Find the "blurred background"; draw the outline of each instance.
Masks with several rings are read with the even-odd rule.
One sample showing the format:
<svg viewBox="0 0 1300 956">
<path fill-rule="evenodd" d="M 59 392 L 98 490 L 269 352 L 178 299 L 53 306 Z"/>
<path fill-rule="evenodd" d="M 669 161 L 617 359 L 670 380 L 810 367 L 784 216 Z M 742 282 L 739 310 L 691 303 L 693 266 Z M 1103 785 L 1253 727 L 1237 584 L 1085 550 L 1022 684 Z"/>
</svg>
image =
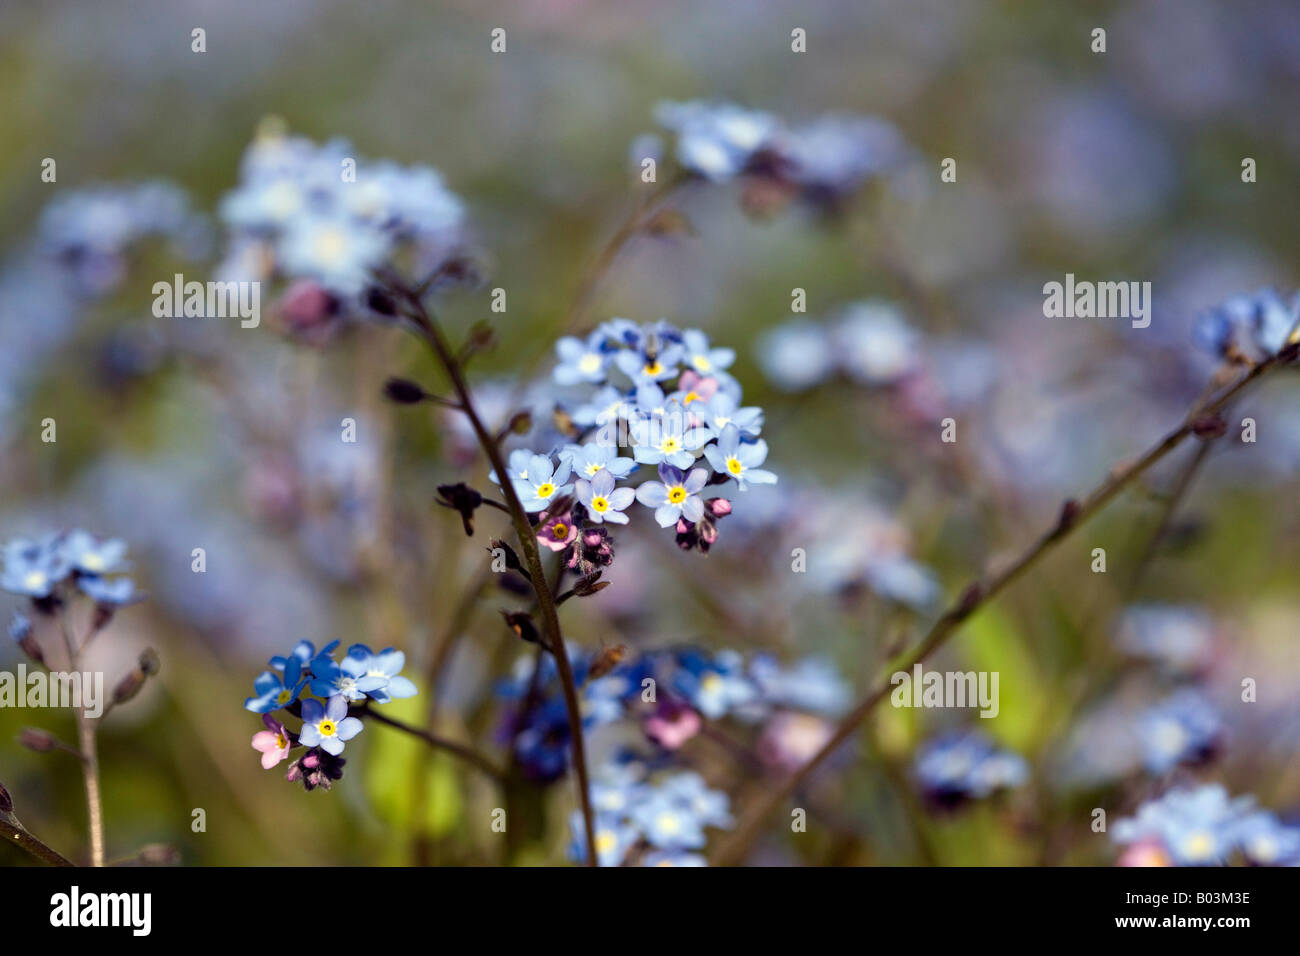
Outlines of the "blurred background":
<svg viewBox="0 0 1300 956">
<path fill-rule="evenodd" d="M 628 529 L 606 592 L 564 607 L 566 634 L 581 647 L 696 647 L 832 662 L 841 686 L 772 753 L 768 724 L 735 730 L 758 764 L 699 739 L 680 755 L 741 807 L 983 568 L 1016 555 L 1075 497 L 1179 422 L 1219 364 L 1197 327 L 1228 296 L 1296 285 L 1300 7 L 1282 0 L 1062 4 L 924 0 L 623 4 L 590 0 L 491 2 L 19 2 L 0 12 L 0 539 L 76 527 L 125 540 L 148 601 L 120 611 L 91 651 L 110 683 L 150 646 L 163 669 L 100 733 L 110 859 L 165 842 L 193 865 L 562 862 L 572 787 L 540 787 L 523 799 L 524 831 L 505 852 L 486 821 L 501 799 L 490 782 L 375 725 L 348 749 L 349 773 L 330 793 L 309 793 L 260 768 L 248 739 L 262 724 L 242 706 L 266 658 L 304 640 L 402 648 L 421 696 L 391 705 L 395 714 L 501 755 L 499 681 L 523 652 L 496 610 L 520 599 L 481 579 L 487 536 L 505 531 L 494 512 L 466 539 L 454 514 L 433 505 L 435 485 L 462 480 L 486 490 L 486 469 L 464 430 L 441 414 L 385 404 L 381 385 L 394 373 L 443 387 L 437 370 L 410 340 L 388 327 L 358 322 L 306 341 L 269 317 L 254 331 L 233 322 L 154 318 L 152 284 L 179 271 L 201 280 L 225 251 L 218 201 L 239 182 L 241 156 L 266 124 L 321 142 L 343 137 L 359 156 L 435 167 L 462 202 L 480 284 L 439 297 L 440 314 L 457 337 L 489 318 L 497 343 L 471 370 L 486 407 L 504 422 L 515 385 L 546 368 L 593 262 L 638 199 L 637 163 L 658 134 L 670 167 L 672 137 L 654 123 L 660 100 L 724 99 L 801 124 L 829 112 L 876 115 L 898 127 L 914 162 L 828 216 L 795 204 L 760 211 L 743 184 L 690 182 L 668 199 L 690 226 L 632 238 L 593 291 L 587 327 L 611 316 L 669 320 L 734 348 L 747 403 L 764 406 L 778 489 L 738 505 L 709 556 L 680 552 L 656 529 Z M 1198 449 L 1185 447 L 967 626 L 932 666 L 1000 672 L 1000 715 L 881 708 L 852 747 L 809 785 L 810 832 L 791 836 L 779 815 L 750 858 L 764 863 L 1114 864 L 1122 849 L 1088 827 L 1094 806 L 1120 817 L 1174 785 L 1217 782 L 1287 819 L 1300 812 L 1300 655 L 1295 648 L 1300 419 L 1296 382 L 1278 376 L 1240 402 L 1154 546 L 1171 490 Z M 74 738 L 71 714 L 0 709 L 0 776 L 26 826 L 70 857 L 85 857 L 84 805 L 72 758 L 26 751 L 13 741 L 25 725 Z M 79 189 L 162 182 L 179 191 L 148 200 L 158 219 L 91 264 L 70 260 L 50 203 Z M 942 806 L 920 756 L 936 736 L 969 728 L 1026 762 L 1011 787 Z M 1065 276 L 1152 282 L 1155 321 L 1044 319 L 1041 286 Z M 1151 757 L 1148 713 L 1182 692 L 1195 692 L 1202 735 L 1172 762 Z M 341 419 L 360 423 L 355 446 L 338 442 Z M 956 446 L 940 443 L 940 420 L 957 421 Z M 492 288 L 508 290 L 507 312 L 490 312 Z M 495 27 L 507 30 L 507 53 L 488 52 Z M 790 52 L 793 28 L 807 30 L 808 53 Z M 1091 573 L 1093 548 L 1107 549 L 1107 573 Z M 791 314 L 792 289 L 806 290 L 807 314 Z M 807 573 L 791 572 L 791 549 L 806 549 Z M 0 667 L 14 669 L 21 654 L 4 641 Z M 946 157 L 957 159 L 955 184 L 938 180 Z M 1244 416 L 1257 422 L 1257 442 L 1239 440 Z M 57 421 L 57 443 L 39 440 L 44 418 Z M 1241 702 L 1245 677 L 1258 680 L 1258 701 Z M 1257 161 L 1257 182 L 1242 183 L 1242 158 Z M 1106 53 L 1091 52 L 1093 28 L 1107 30 Z M 206 53 L 191 52 L 193 28 L 206 30 Z M 41 181 L 44 158 L 57 160 L 57 182 Z"/>
</svg>

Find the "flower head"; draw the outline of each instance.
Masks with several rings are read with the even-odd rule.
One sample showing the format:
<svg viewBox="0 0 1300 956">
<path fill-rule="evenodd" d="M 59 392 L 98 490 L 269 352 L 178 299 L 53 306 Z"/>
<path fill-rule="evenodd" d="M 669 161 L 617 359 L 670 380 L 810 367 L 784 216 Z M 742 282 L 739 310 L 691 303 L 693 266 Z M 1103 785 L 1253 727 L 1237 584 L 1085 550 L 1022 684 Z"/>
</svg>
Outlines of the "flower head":
<svg viewBox="0 0 1300 956">
<path fill-rule="evenodd" d="M 681 517 L 690 522 L 698 521 L 704 515 L 704 504 L 698 493 L 708 482 L 708 470 L 701 468 L 694 469 L 687 475 L 680 469 L 669 464 L 661 464 L 658 470 L 660 481 L 648 481 L 637 488 L 635 495 L 638 502 L 655 510 L 655 519 L 661 527 L 674 526 Z"/>
<path fill-rule="evenodd" d="M 600 523 L 607 521 L 618 524 L 627 524 L 630 518 L 622 512 L 633 502 L 635 495 L 634 490 L 626 487 L 616 488 L 613 474 L 609 471 L 601 469 L 592 480 L 578 479 L 575 483 L 575 493 L 578 500 L 586 509 L 589 517 L 593 522 Z"/>
<path fill-rule="evenodd" d="M 556 467 L 548 456 L 535 454 L 529 458 L 525 477 L 511 479 L 525 511 L 532 513 L 544 511 L 553 499 L 572 490 L 572 485 L 566 483 L 571 473 L 571 464 L 563 459 Z"/>
<path fill-rule="evenodd" d="M 304 701 L 302 709 L 303 724 L 299 734 L 299 742 L 309 747 L 319 747 L 327 753 L 336 756 L 344 750 L 345 742 L 358 734 L 364 727 L 358 718 L 347 716 L 347 703 L 343 696 L 332 696 L 324 707 L 314 699 Z"/>
<path fill-rule="evenodd" d="M 573 519 L 570 511 L 568 509 L 554 515 L 545 514 L 537 534 L 537 539 L 539 543 L 551 550 L 557 552 L 565 550 L 576 538 L 579 530 Z"/>
<path fill-rule="evenodd" d="M 263 769 L 270 769 L 287 757 L 292 745 L 289 735 L 284 726 L 268 714 L 264 714 L 263 719 L 266 729 L 253 735 L 251 746 L 262 754 L 261 763 Z"/>
<path fill-rule="evenodd" d="M 730 477 L 743 492 L 750 484 L 773 484 L 777 482 L 777 476 L 771 472 L 757 467 L 765 462 L 768 451 L 767 444 L 763 439 L 742 443 L 739 428 L 734 424 L 728 424 L 722 431 L 716 444 L 705 447 L 705 456 L 716 473 Z"/>
</svg>

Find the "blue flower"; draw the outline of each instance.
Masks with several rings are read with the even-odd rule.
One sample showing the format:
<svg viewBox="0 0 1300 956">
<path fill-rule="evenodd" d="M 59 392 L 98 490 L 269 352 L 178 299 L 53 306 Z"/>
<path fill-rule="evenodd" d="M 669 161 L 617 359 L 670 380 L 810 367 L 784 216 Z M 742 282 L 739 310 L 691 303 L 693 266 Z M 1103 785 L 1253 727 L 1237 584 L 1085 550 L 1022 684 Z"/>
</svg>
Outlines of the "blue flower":
<svg viewBox="0 0 1300 956">
<path fill-rule="evenodd" d="M 708 470 L 703 468 L 693 469 L 687 476 L 678 468 L 668 464 L 660 464 L 658 470 L 660 481 L 648 481 L 638 487 L 635 494 L 637 501 L 646 506 L 655 509 L 655 519 L 662 528 L 672 526 L 681 518 L 692 523 L 699 521 L 704 511 L 703 502 L 698 493 L 708 482 Z"/>
<path fill-rule="evenodd" d="M 708 788 L 701 774 L 689 771 L 676 774 L 663 781 L 660 791 L 681 803 L 704 825 L 722 828 L 731 828 L 735 822 L 730 812 L 730 799 L 725 792 Z"/>
<path fill-rule="evenodd" d="M 300 696 L 308 682 L 303 677 L 303 663 L 298 657 L 292 657 L 285 664 L 283 677 L 274 671 L 264 671 L 255 681 L 255 696 L 246 699 L 244 707 L 252 712 L 264 714 L 287 707 Z"/>
<path fill-rule="evenodd" d="M 347 716 L 348 705 L 342 696 L 333 696 L 324 707 L 314 699 L 305 699 L 302 709 L 302 726 L 299 732 L 299 742 L 308 747 L 319 747 L 330 755 L 336 756 L 344 750 L 346 741 L 351 739 L 363 729 L 363 724 L 358 718 Z"/>
<path fill-rule="evenodd" d="M 1300 827 L 1282 825 L 1273 814 L 1263 811 L 1257 811 L 1240 820 L 1235 827 L 1234 839 L 1248 861 L 1256 865 L 1294 865 L 1300 861 Z"/>
<path fill-rule="evenodd" d="M 788 668 L 783 668 L 776 658 L 769 654 L 760 654 L 751 661 L 749 671 L 765 702 L 773 706 L 794 709 L 811 713 L 832 715 L 840 713 L 851 703 L 851 688 L 829 660 L 817 658 L 804 659 Z"/>
<path fill-rule="evenodd" d="M 529 460 L 526 477 L 512 479 L 515 490 L 521 500 L 524 510 L 531 513 L 541 512 L 546 509 L 551 500 L 572 490 L 572 485 L 566 484 L 571 472 L 571 464 L 567 461 L 561 461 L 558 466 L 553 465 L 549 457 L 535 454 Z"/>
<path fill-rule="evenodd" d="M 714 182 L 721 182 L 732 178 L 744 171 L 755 154 L 769 142 L 778 128 L 777 119 L 766 113 L 747 110 L 733 104 L 692 101 L 660 103 L 655 110 L 655 117 L 661 125 L 677 134 L 676 156 L 682 167 Z"/>
<path fill-rule="evenodd" d="M 683 335 L 683 350 L 685 362 L 702 376 L 718 376 L 732 365 L 736 357 L 735 350 L 728 348 L 711 348 L 707 336 L 699 330 L 688 330 Z"/>
<path fill-rule="evenodd" d="M 510 453 L 506 464 L 511 481 L 527 479 L 529 464 L 534 456 L 532 452 L 526 449 L 516 449 Z M 493 468 L 489 474 L 489 478 L 493 483 L 501 485 L 500 479 Z"/>
<path fill-rule="evenodd" d="M 584 445 L 570 445 L 561 451 L 560 457 L 568 459 L 575 475 L 593 480 L 601 471 L 606 471 L 617 479 L 625 479 L 638 465 L 633 459 L 619 456 L 617 446 L 594 442 Z"/>
<path fill-rule="evenodd" d="M 802 319 L 776 326 L 758 339 L 758 361 L 764 373 L 777 388 L 788 392 L 800 391 L 822 384 L 830 378 L 835 369 L 834 350 L 824 329 L 818 323 Z"/>
<path fill-rule="evenodd" d="M 706 401 L 696 412 L 714 437 L 718 437 L 729 424 L 735 426 L 742 438 L 753 438 L 758 436 L 764 423 L 764 413 L 760 407 L 738 407 L 738 400 L 727 392 L 719 391 Z"/>
<path fill-rule="evenodd" d="M 896 168 L 907 154 L 903 137 L 892 124 L 875 117 L 828 114 L 800 128 L 783 133 L 774 147 L 786 165 L 789 178 L 812 194 L 810 198 L 832 201 L 856 190 L 868 179 Z"/>
<path fill-rule="evenodd" d="M 865 385 L 885 385 L 894 383 L 916 368 L 919 358 L 920 335 L 906 323 L 896 307 L 887 302 L 872 300 L 850 305 L 833 334 L 838 363 L 849 377 Z"/>
<path fill-rule="evenodd" d="M 298 642 L 287 657 L 278 655 L 271 657 L 268 662 L 274 669 L 284 671 L 290 660 L 297 660 L 301 667 L 306 667 L 318 656 L 313 643 L 309 641 L 304 640 Z M 340 641 L 333 641 L 322 648 L 319 655 L 327 658 L 339 645 Z"/>
<path fill-rule="evenodd" d="M 1250 796 L 1231 799 L 1223 786 L 1212 784 L 1192 789 L 1175 789 L 1154 800 L 1142 804 L 1134 817 L 1117 820 L 1112 829 L 1112 838 L 1120 845 L 1155 840 L 1162 845 L 1176 865 L 1222 865 L 1237 846 L 1241 824 L 1255 804 Z"/>
<path fill-rule="evenodd" d="M 52 536 L 36 542 L 25 539 L 16 539 L 4 545 L 4 570 L 0 577 L 0 589 L 16 594 L 38 599 L 49 597 L 55 586 L 63 581 L 72 570 L 59 545 L 59 538 Z"/>
<path fill-rule="evenodd" d="M 761 438 L 751 443 L 741 443 L 739 429 L 735 424 L 729 424 L 723 430 L 716 444 L 705 447 L 705 456 L 716 472 L 731 477 L 742 491 L 747 489 L 748 483 L 761 484 L 775 484 L 778 479 L 772 472 L 758 468 L 766 459 L 768 451 L 766 442 Z"/>
<path fill-rule="evenodd" d="M 644 867 L 707 867 L 707 860 L 703 855 L 678 851 L 653 851 L 647 853 L 640 864 Z"/>
<path fill-rule="evenodd" d="M 734 652 L 724 651 L 711 658 L 695 652 L 686 652 L 678 656 L 678 668 L 673 675 L 673 687 L 697 710 L 709 719 L 718 719 L 732 710 L 744 707 L 757 699 L 758 691 L 752 681 L 744 674 L 740 656 Z"/>
<path fill-rule="evenodd" d="M 1221 730 L 1219 717 L 1205 699 L 1195 690 L 1183 690 L 1145 712 L 1139 720 L 1139 736 L 1145 766 L 1151 773 L 1162 774 L 1183 763 L 1201 763 L 1212 755 L 1218 743 Z"/>
<path fill-rule="evenodd" d="M 630 349 L 617 352 L 614 360 L 619 369 L 636 385 L 661 381 L 675 377 L 682 357 L 682 347 L 675 344 L 669 344 L 666 348 L 653 352 L 647 352 L 640 349 Z"/>
<path fill-rule="evenodd" d="M 633 434 L 636 444 L 633 450 L 634 458 L 638 463 L 656 465 L 666 463 L 680 469 L 690 468 L 696 460 L 696 453 L 708 438 L 707 432 L 702 429 L 688 427 L 685 414 L 678 411 L 667 415 L 653 415 L 636 423 Z"/>
<path fill-rule="evenodd" d="M 99 541 L 85 531 L 74 530 L 61 540 L 60 547 L 64 559 L 76 570 L 86 574 L 99 575 L 110 574 L 127 570 L 130 565 L 123 560 L 126 550 L 125 542 L 115 539 Z"/>
<path fill-rule="evenodd" d="M 922 790 L 929 799 L 941 806 L 954 806 L 967 800 L 987 797 L 999 790 L 1019 786 L 1028 779 L 1028 766 L 1022 758 L 1013 753 L 997 749 L 985 735 L 974 731 L 941 736 L 926 744 L 918 753 L 915 764 L 915 773 Z"/>
<path fill-rule="evenodd" d="M 386 675 L 368 673 L 370 657 L 356 656 L 350 650 L 340 663 L 323 654 L 316 657 L 311 663 L 312 676 L 310 682 L 312 693 L 322 698 L 336 696 L 353 701 L 362 700 L 367 696 L 388 686 L 389 679 Z"/>
<path fill-rule="evenodd" d="M 122 607 L 145 599 L 145 595 L 136 589 L 134 582 L 129 577 L 121 577 L 113 579 L 107 579 L 91 575 L 82 575 L 77 580 L 77 587 L 99 605 L 105 607 Z"/>
<path fill-rule="evenodd" d="M 404 653 L 388 647 L 376 654 L 371 652 L 369 648 L 361 644 L 356 644 L 349 648 L 346 660 L 356 660 L 361 668 L 363 678 L 379 678 L 385 681 L 382 685 L 365 691 L 365 694 L 378 703 L 386 703 L 394 699 L 400 699 L 414 696 L 419 692 L 412 681 L 400 675 L 405 663 Z"/>
<path fill-rule="evenodd" d="M 605 425 L 623 418 L 630 418 L 635 410 L 635 406 L 623 392 L 612 386 L 606 386 L 597 391 L 590 401 L 575 407 L 571 415 L 576 424 L 583 427 Z"/>
<path fill-rule="evenodd" d="M 618 866 L 623 862 L 628 852 L 638 841 L 641 835 L 635 825 L 612 814 L 597 814 L 593 822 L 597 864 L 603 867 Z M 570 820 L 573 841 L 570 847 L 570 858 L 577 860 L 587 860 L 584 818 L 580 811 L 574 811 Z"/>
<path fill-rule="evenodd" d="M 597 524 L 607 521 L 618 524 L 627 524 L 630 518 L 622 512 L 632 503 L 635 496 L 633 489 L 627 487 L 615 488 L 614 476 L 607 470 L 601 469 L 592 480 L 578 479 L 575 484 L 575 492 L 578 499 L 585 507 L 591 520 Z"/>
<path fill-rule="evenodd" d="M 567 336 L 557 341 L 555 348 L 560 361 L 552 373 L 557 384 L 568 386 L 583 383 L 600 383 L 605 380 L 609 354 L 602 347 L 606 337 L 599 331 L 591 334 L 585 342 L 575 337 Z"/>
<path fill-rule="evenodd" d="M 384 262 L 392 245 L 390 237 L 375 229 L 341 216 L 323 215 L 308 215 L 292 219 L 278 246 L 279 264 L 288 275 L 312 277 L 339 294 L 356 294 L 371 280 L 371 271 Z"/>
</svg>

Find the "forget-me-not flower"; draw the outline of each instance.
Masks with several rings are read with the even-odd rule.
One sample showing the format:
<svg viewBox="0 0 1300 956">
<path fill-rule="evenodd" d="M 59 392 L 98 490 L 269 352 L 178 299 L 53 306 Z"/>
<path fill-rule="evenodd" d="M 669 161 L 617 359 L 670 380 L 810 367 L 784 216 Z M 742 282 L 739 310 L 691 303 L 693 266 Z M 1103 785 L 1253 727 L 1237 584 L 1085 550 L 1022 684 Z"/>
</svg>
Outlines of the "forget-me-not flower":
<svg viewBox="0 0 1300 956">
<path fill-rule="evenodd" d="M 609 471 L 601 469 L 592 480 L 578 479 L 575 483 L 575 494 L 586 509 L 591 520 L 596 523 L 608 522 L 625 525 L 630 519 L 623 512 L 632 502 L 635 496 L 633 489 L 626 487 L 616 488 L 614 477 Z"/>
<path fill-rule="evenodd" d="M 299 742 L 308 747 L 317 747 L 332 755 L 336 756 L 344 750 L 346 741 L 350 740 L 363 729 L 362 721 L 355 717 L 347 716 L 347 701 L 341 696 L 332 696 L 324 707 L 314 699 L 305 699 L 302 709 L 303 724 L 299 732 Z"/>
<path fill-rule="evenodd" d="M 764 463 L 768 453 L 767 442 L 760 438 L 753 442 L 741 443 L 740 430 L 735 424 L 729 424 L 723 429 L 716 444 L 705 447 L 705 456 L 716 472 L 731 477 L 742 491 L 747 489 L 749 483 L 760 484 L 774 484 L 778 480 L 775 473 L 756 467 Z"/>
<path fill-rule="evenodd" d="M 665 463 L 659 465 L 658 472 L 661 481 L 648 481 L 638 487 L 635 494 L 637 501 L 646 506 L 655 509 L 655 519 L 661 527 L 673 526 L 680 517 L 691 523 L 699 521 L 704 512 L 703 502 L 699 494 L 708 481 L 708 469 L 696 468 L 686 475 L 681 469 Z"/>
</svg>

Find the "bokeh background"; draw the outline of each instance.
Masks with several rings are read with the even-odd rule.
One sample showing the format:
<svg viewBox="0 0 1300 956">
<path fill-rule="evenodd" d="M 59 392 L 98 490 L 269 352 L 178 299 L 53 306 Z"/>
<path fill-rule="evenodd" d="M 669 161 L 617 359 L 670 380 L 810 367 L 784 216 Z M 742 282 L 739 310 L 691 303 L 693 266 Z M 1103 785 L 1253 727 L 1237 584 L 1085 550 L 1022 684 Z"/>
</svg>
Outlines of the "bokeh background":
<svg viewBox="0 0 1300 956">
<path fill-rule="evenodd" d="M 110 858 L 165 842 L 188 864 L 500 863 L 504 854 L 486 821 L 500 799 L 480 778 L 374 726 L 349 751 L 349 776 L 329 794 L 307 793 L 260 769 L 247 739 L 261 724 L 241 706 L 264 659 L 301 639 L 402 647 L 421 693 L 397 713 L 500 754 L 493 687 L 521 650 L 495 610 L 513 599 L 492 585 L 461 620 L 458 598 L 479 580 L 485 542 L 432 502 L 436 483 L 486 478 L 465 435 L 439 415 L 392 408 L 380 395 L 389 374 L 442 381 L 413 344 L 388 328 L 349 329 L 320 346 L 289 340 L 268 320 L 259 329 L 152 317 L 150 285 L 178 270 L 199 278 L 221 247 L 216 201 L 236 183 L 242 152 L 268 117 L 315 141 L 346 137 L 359 155 L 435 166 L 466 204 L 485 284 L 439 300 L 449 329 L 491 318 L 498 344 L 472 368 L 485 396 L 505 396 L 522 373 L 542 372 L 586 270 L 638 194 L 629 145 L 654 129 L 653 108 L 662 99 L 725 98 L 797 121 L 836 111 L 879 115 L 897 126 L 918 156 L 916 170 L 829 220 L 794 207 L 756 218 L 733 185 L 693 186 L 674 199 L 691 232 L 634 239 L 597 289 L 592 316 L 667 317 L 735 348 L 748 401 L 764 406 L 780 492 L 730 519 L 710 556 L 680 553 L 664 535 L 628 532 L 609 590 L 564 609 L 569 638 L 586 647 L 694 645 L 833 660 L 847 687 L 859 689 L 983 567 L 1014 555 L 1074 496 L 1178 422 L 1217 365 L 1194 335 L 1198 317 L 1231 294 L 1296 284 L 1300 9 L 1284 0 L 1064 4 L 926 0 L 736 4 L 649 2 L 99 2 L 5 3 L 0 18 L 0 538 L 73 527 L 127 540 L 149 602 L 120 612 L 93 652 L 112 682 L 146 645 L 160 652 L 162 673 L 101 732 Z M 1188 447 L 967 626 L 933 666 L 1001 672 L 1001 716 L 882 709 L 838 764 L 814 779 L 810 833 L 791 837 L 779 817 L 753 858 L 767 863 L 1114 863 L 1119 849 L 1087 827 L 1093 806 L 1123 814 L 1176 780 L 1218 781 L 1284 816 L 1300 811 L 1300 657 L 1295 648 L 1300 413 L 1295 382 L 1277 380 L 1242 401 L 1140 579 L 1145 542 Z M 95 298 L 51 294 L 40 237 L 43 209 L 60 194 L 94 185 L 162 179 L 182 187 L 195 217 L 168 242 L 145 243 Z M 73 737 L 70 714 L 0 710 L 0 775 L 26 825 L 52 845 L 79 859 L 85 839 L 80 780 L 69 757 L 23 751 L 13 739 L 28 724 Z M 936 732 L 973 725 L 1028 761 L 1030 779 L 998 799 L 939 814 L 927 806 L 915 775 L 916 748 Z M 908 376 L 810 374 L 783 362 L 794 333 L 814 355 L 853 302 L 897 311 L 910 329 Z M 1191 675 L 1223 722 L 1213 761 L 1156 775 L 1140 767 L 1139 715 Z M 1155 322 L 1044 319 L 1041 286 L 1064 275 L 1153 282 Z M 562 783 L 537 795 L 513 862 L 562 861 L 573 792 Z M 1171 643 L 1189 650 L 1173 676 L 1123 644 L 1134 604 L 1170 612 Z M 703 742 L 688 759 L 742 803 L 774 769 L 738 764 Z M 435 695 L 421 677 L 446 634 L 456 637 Z M 339 446 L 337 422 L 350 415 L 363 424 L 358 446 Z M 939 443 L 939 419 L 958 420 L 956 448 Z M 493 27 L 507 28 L 508 53 L 487 52 Z M 1258 442 L 1241 443 L 1237 418 L 1257 420 Z M 791 316 L 791 289 L 807 290 L 808 315 Z M 508 312 L 488 312 L 494 286 L 508 289 Z M 808 30 L 808 53 L 790 53 L 791 28 Z M 938 182 L 942 158 L 957 158 L 957 183 Z M 1258 702 L 1240 702 L 1242 677 L 1259 680 Z M 1094 547 L 1108 549 L 1107 574 L 1089 572 Z M 807 549 L 808 573 L 790 572 L 792 547 Z M 208 573 L 190 573 L 192 548 L 206 548 Z M 1090 30 L 1107 29 L 1107 53 L 1090 52 Z M 58 421 L 58 443 L 39 441 L 43 418 Z M 1258 182 L 1241 182 L 1242 157 L 1258 161 Z M 57 159 L 57 184 L 39 180 L 44 157 Z M 190 30 L 202 26 L 208 52 L 191 53 Z M 206 810 L 207 832 L 191 832 L 192 809 Z M 0 666 L 16 667 L 17 649 L 4 642 Z"/>
</svg>

